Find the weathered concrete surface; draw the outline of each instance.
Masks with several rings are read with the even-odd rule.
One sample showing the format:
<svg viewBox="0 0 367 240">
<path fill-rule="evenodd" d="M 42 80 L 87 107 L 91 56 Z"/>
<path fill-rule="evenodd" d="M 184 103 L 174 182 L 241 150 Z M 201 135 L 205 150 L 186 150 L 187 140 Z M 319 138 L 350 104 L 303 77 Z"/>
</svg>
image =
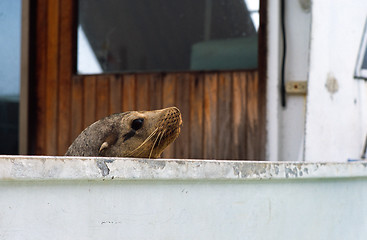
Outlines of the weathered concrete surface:
<svg viewBox="0 0 367 240">
<path fill-rule="evenodd" d="M 0 161 L 0 239 L 14 240 L 21 239 L 55 240 L 74 239 L 82 240 L 99 239 L 221 239 L 341 239 L 367 239 L 367 183 L 367 171 L 365 162 L 345 163 L 289 163 L 177 160 L 118 159 L 96 158 L 37 157 L 19 156 L 1 156 Z"/>
<path fill-rule="evenodd" d="M 93 180 L 122 180 L 179 179 L 189 179 L 206 180 L 211 179 L 246 180 L 299 178 L 297 179 L 314 178 L 367 177 L 367 162 L 339 163 L 303 163 L 281 162 L 229 161 L 205 160 L 194 160 L 156 159 L 108 158 L 55 157 L 45 156 L 0 156 L 0 180 L 82 180 L 86 179 Z"/>
</svg>

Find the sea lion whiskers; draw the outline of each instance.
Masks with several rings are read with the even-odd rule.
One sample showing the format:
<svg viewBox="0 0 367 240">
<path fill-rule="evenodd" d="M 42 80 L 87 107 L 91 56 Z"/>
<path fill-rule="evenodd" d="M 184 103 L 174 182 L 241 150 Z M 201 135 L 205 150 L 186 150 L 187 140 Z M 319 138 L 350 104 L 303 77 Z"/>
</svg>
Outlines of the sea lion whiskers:
<svg viewBox="0 0 367 240">
<path fill-rule="evenodd" d="M 157 137 L 153 144 L 150 152 L 149 159 L 150 159 L 152 153 L 155 147 L 156 146 L 158 146 L 159 146 L 164 134 L 165 134 L 166 130 L 164 130 L 160 132 L 157 134 Z M 158 138 L 159 140 L 157 145 L 156 145 Z"/>
<path fill-rule="evenodd" d="M 164 130 L 160 133 L 162 133 L 160 137 L 160 139 L 158 143 L 158 145 L 159 145 L 162 139 L 164 134 L 165 134 L 166 130 Z"/>
<path fill-rule="evenodd" d="M 130 153 L 129 154 L 130 157 L 133 154 L 137 153 L 137 155 L 139 155 L 145 151 L 147 150 L 143 148 L 145 145 L 153 136 L 155 133 L 157 136 L 157 137 L 152 146 L 149 157 L 150 158 L 153 152 L 155 146 L 158 146 L 159 146 L 162 139 L 167 130 L 163 128 L 163 124 L 159 126 L 158 126 L 147 139 Z M 156 145 L 156 141 L 159 137 L 159 141 L 157 145 Z M 157 133 L 157 131 L 159 131 L 157 135 L 156 133 Z M 141 150 L 138 152 L 136 151 Z"/>
<path fill-rule="evenodd" d="M 159 128 L 157 127 L 142 143 L 127 155 L 131 156 L 133 154 L 147 143 L 154 135 L 158 130 Z"/>
<path fill-rule="evenodd" d="M 151 148 L 151 150 L 148 158 L 150 159 L 153 151 L 158 139 L 162 132 L 159 132 L 157 135 L 157 136 Z"/>
<path fill-rule="evenodd" d="M 156 133 L 156 138 L 153 143 L 151 148 L 150 153 L 148 158 L 150 159 L 152 154 L 155 147 L 159 145 L 163 136 L 166 131 L 164 128 L 164 121 L 161 121 L 159 124 L 159 125 L 152 133 L 140 146 L 135 149 L 132 153 L 139 149 L 139 148 L 143 147 L 144 144 L 153 137 L 154 134 L 159 130 L 160 130 L 157 135 Z M 165 118 L 169 115 L 168 114 L 167 112 L 164 118 Z M 158 138 L 159 140 L 158 145 L 156 145 Z"/>
</svg>

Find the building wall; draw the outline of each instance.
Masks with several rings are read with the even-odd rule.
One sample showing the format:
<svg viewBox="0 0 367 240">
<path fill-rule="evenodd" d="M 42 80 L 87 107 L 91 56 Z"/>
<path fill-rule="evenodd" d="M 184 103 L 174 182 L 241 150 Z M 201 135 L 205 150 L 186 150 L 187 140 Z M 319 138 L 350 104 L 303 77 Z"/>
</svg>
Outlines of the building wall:
<svg viewBox="0 0 367 240">
<path fill-rule="evenodd" d="M 366 17 L 367 2 L 363 0 L 346 1 L 340 0 L 327 0 L 325 1 L 313 1 L 312 12 L 312 22 L 310 56 L 309 89 L 307 100 L 305 151 L 305 161 L 345 161 L 349 158 L 360 158 L 367 129 L 367 81 L 353 79 L 354 71 Z"/>
<path fill-rule="evenodd" d="M 302 2 L 310 2 L 308 1 L 301 1 L 287 0 L 285 3 L 285 20 L 286 42 L 285 80 L 286 82 L 291 81 L 296 82 L 308 80 L 309 62 L 310 28 L 311 30 L 311 5 L 302 5 Z M 279 161 L 302 161 L 304 153 L 304 135 L 306 107 L 307 94 L 287 94 L 285 107 L 280 106 L 280 124 L 279 126 L 281 133 L 279 137 L 279 144 L 281 148 L 279 156 Z"/>
<path fill-rule="evenodd" d="M 367 87 L 365 81 L 353 79 L 356 61 L 366 17 L 366 1 L 289 1 L 285 0 L 285 23 L 287 35 L 287 50 L 285 72 L 285 81 L 307 81 L 308 87 L 307 95 L 287 95 L 287 104 L 284 109 L 281 105 L 280 85 L 282 52 L 282 46 L 280 1 L 269 1 L 268 47 L 267 126 L 268 131 L 267 152 L 267 159 L 274 161 L 343 161 L 360 158 L 367 131 Z M 333 90 L 333 85 L 338 88 Z"/>
<path fill-rule="evenodd" d="M 161 160 L 125 159 L 10 156 L 2 156 L 0 160 L 0 190 L 3 194 L 0 200 L 0 238 L 5 239 L 133 239 L 298 239 L 341 239 L 363 240 L 367 237 L 367 184 L 367 169 L 365 163 L 285 163 L 230 161 Z"/>
</svg>

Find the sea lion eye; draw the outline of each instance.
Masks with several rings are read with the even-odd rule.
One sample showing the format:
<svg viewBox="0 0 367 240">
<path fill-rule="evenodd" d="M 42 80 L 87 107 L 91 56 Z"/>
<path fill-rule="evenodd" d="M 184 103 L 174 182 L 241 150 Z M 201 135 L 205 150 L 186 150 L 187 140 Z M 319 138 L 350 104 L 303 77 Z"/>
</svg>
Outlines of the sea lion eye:
<svg viewBox="0 0 367 240">
<path fill-rule="evenodd" d="M 136 131 L 142 127 L 143 125 L 144 119 L 140 118 L 138 119 L 133 120 L 132 125 L 131 124 L 132 129 Z"/>
</svg>

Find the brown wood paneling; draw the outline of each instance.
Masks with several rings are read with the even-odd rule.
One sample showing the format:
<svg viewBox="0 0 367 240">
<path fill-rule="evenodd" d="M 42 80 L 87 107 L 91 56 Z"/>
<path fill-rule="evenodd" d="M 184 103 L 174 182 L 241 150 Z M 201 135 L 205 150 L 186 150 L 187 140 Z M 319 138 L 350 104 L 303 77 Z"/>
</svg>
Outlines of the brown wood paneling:
<svg viewBox="0 0 367 240">
<path fill-rule="evenodd" d="M 60 4 L 60 32 L 62 33 L 60 36 L 62 44 L 59 45 L 60 57 L 59 71 L 58 75 L 59 79 L 58 88 L 58 94 L 59 98 L 58 103 L 58 116 L 64 116 L 62 117 L 58 117 L 58 146 L 57 153 L 62 153 L 66 151 L 70 143 L 71 133 L 70 129 L 71 121 L 70 122 L 71 116 L 70 110 L 71 106 L 71 100 L 69 92 L 71 92 L 71 79 L 73 74 L 73 70 L 70 66 L 70 63 L 73 62 L 72 55 L 70 54 L 73 50 L 72 46 L 73 40 L 73 32 L 69 30 L 69 29 L 72 24 L 72 18 L 70 17 L 70 13 L 73 9 L 71 3 L 67 1 L 61 1 Z"/>
<path fill-rule="evenodd" d="M 150 82 L 150 75 L 148 74 L 138 74 L 136 80 L 136 105 L 136 109 L 134 110 L 143 111 L 148 110 L 150 109 L 149 105 L 150 97 L 150 92 L 149 88 Z"/>
<path fill-rule="evenodd" d="M 128 111 L 132 111 L 136 109 L 135 95 L 136 87 L 135 75 L 131 74 L 127 75 L 124 75 L 123 78 L 123 84 L 122 97 L 123 95 L 122 104 L 122 110 L 123 112 Z"/>
<path fill-rule="evenodd" d="M 246 156 L 246 144 L 247 146 L 246 137 L 246 106 L 247 98 L 246 86 L 248 73 L 244 72 L 235 72 L 233 75 L 233 104 L 232 119 L 233 127 L 232 132 L 233 130 L 232 139 L 232 159 L 244 159 Z"/>
<path fill-rule="evenodd" d="M 257 145 L 258 140 L 260 136 L 259 120 L 259 110 L 258 87 L 258 83 L 259 83 L 258 79 L 257 74 L 250 74 L 247 79 L 247 95 L 246 110 L 247 108 L 246 117 L 246 128 L 247 126 L 246 133 L 246 150 L 248 159 L 253 160 L 259 159 L 259 153 L 260 149 Z"/>
<path fill-rule="evenodd" d="M 59 26 L 59 1 L 48 1 L 47 16 L 47 31 L 48 35 L 47 42 L 47 54 L 46 61 L 47 59 L 46 76 L 46 90 L 46 137 L 47 138 L 46 145 L 46 153 L 49 155 L 56 155 L 57 147 L 57 141 L 58 127 L 57 123 L 58 119 L 58 112 L 57 114 L 58 106 L 58 70 L 59 64 L 58 60 L 59 52 L 59 33 L 58 29 L 53 26 Z"/>
<path fill-rule="evenodd" d="M 220 159 L 232 159 L 231 153 L 232 149 L 231 144 L 232 146 L 232 85 L 232 77 L 231 73 L 227 72 L 225 73 L 220 73 L 219 76 L 218 102 L 218 109 L 217 120 L 218 122 L 217 127 L 218 131 L 217 144 L 218 153 L 217 158 Z"/>
<path fill-rule="evenodd" d="M 73 55 L 76 47 L 75 42 L 75 2 L 71 0 L 36 0 L 33 6 L 34 19 L 33 36 L 31 43 L 36 49 L 31 57 L 31 85 L 30 118 L 35 120 L 30 122 L 31 153 L 42 154 L 63 155 L 69 145 L 82 130 L 95 121 L 112 113 L 136 110 L 152 110 L 176 105 L 181 111 L 183 119 L 183 125 L 180 137 L 162 155 L 167 158 L 195 158 L 260 160 L 265 158 L 266 125 L 265 112 L 266 81 L 264 72 L 252 71 L 204 72 L 126 74 L 83 76 L 74 75 L 75 59 Z M 261 69 L 266 62 L 259 54 Z"/>
<path fill-rule="evenodd" d="M 163 80 L 162 91 L 162 100 L 163 108 L 175 106 L 176 85 L 176 74 L 171 73 L 164 76 Z M 168 158 L 174 158 L 175 156 L 175 149 L 174 145 L 169 145 L 166 149 L 162 155 L 163 157 Z"/>
<path fill-rule="evenodd" d="M 72 103 L 71 112 L 71 138 L 74 139 L 78 136 L 83 129 L 83 91 L 83 82 L 84 82 L 82 77 L 74 77 L 72 83 L 72 87 L 71 98 L 73 105 Z M 65 153 L 57 153 L 61 155 Z M 63 116 L 58 116 L 61 117 Z"/>
<path fill-rule="evenodd" d="M 96 87 L 97 91 L 96 92 L 96 119 L 100 119 L 105 117 L 109 115 L 109 91 L 110 93 L 109 84 L 109 77 L 107 76 L 102 76 L 97 79 L 96 83 Z"/>
<path fill-rule="evenodd" d="M 161 109 L 162 107 L 162 74 L 158 74 L 160 73 L 156 74 L 150 74 L 150 83 L 149 87 L 150 95 L 150 110 L 154 110 Z"/>
<path fill-rule="evenodd" d="M 190 144 L 188 144 L 190 140 L 190 131 L 189 133 L 190 125 L 190 80 L 191 74 L 187 73 L 177 74 L 176 85 L 177 90 L 176 91 L 176 101 L 175 106 L 179 108 L 182 116 L 183 126 L 182 124 L 180 136 L 176 141 L 175 144 L 175 158 L 189 158 L 190 148 Z"/>
<path fill-rule="evenodd" d="M 46 154 L 46 148 L 45 144 L 46 140 L 46 119 L 45 114 L 46 110 L 44 106 L 46 101 L 46 76 L 47 62 L 46 58 L 47 54 L 47 0 L 37 0 L 36 4 L 31 6 L 31 10 L 35 24 L 34 30 L 30 34 L 32 35 L 35 49 L 31 47 L 30 50 L 34 57 L 34 61 L 30 61 L 30 79 L 36 83 L 34 84 L 30 84 L 30 132 L 29 137 L 30 147 L 29 145 L 30 151 L 36 154 Z"/>
<path fill-rule="evenodd" d="M 199 159 L 203 157 L 203 98 L 204 78 L 204 74 L 198 74 L 196 75 L 192 74 L 190 80 L 190 121 L 190 138 L 189 142 L 190 146 L 190 157 Z"/>
<path fill-rule="evenodd" d="M 84 87 L 83 92 L 83 129 L 90 125 L 91 124 L 96 120 L 96 77 L 94 76 L 85 76 L 83 79 L 84 82 L 83 87 Z"/>
<path fill-rule="evenodd" d="M 172 73 L 169 74 L 166 74 L 163 79 L 162 92 L 162 98 L 163 108 L 175 106 L 176 86 L 176 74 Z"/>
<path fill-rule="evenodd" d="M 203 145 L 203 158 L 210 159 L 215 159 L 217 156 L 217 136 L 218 122 L 217 118 L 218 108 L 218 74 L 215 73 L 205 74 L 204 91 L 204 123 L 203 127 L 204 131 Z"/>
<path fill-rule="evenodd" d="M 110 101 L 109 110 L 109 114 L 117 113 L 121 112 L 122 104 L 122 95 L 121 97 L 122 89 L 122 76 L 120 75 L 114 75 L 109 77 L 110 85 L 109 91 L 110 90 L 109 96 L 110 98 L 109 103 Z"/>
</svg>

